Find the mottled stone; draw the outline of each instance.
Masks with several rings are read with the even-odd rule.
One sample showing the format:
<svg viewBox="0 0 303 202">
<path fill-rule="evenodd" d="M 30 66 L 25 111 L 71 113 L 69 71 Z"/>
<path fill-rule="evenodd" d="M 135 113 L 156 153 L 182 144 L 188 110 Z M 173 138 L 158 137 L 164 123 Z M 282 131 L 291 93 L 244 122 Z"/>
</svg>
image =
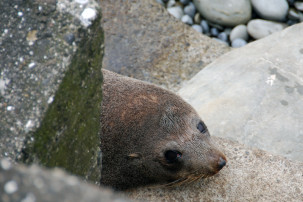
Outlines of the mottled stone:
<svg viewBox="0 0 303 202">
<path fill-rule="evenodd" d="M 154 83 L 170 89 L 175 90 L 179 88 L 182 82 L 190 78 L 207 64 L 211 62 L 216 58 L 229 50 L 229 48 L 222 45 L 199 33 L 187 25 L 186 25 L 172 16 L 160 5 L 156 2 L 148 0 L 134 1 L 129 0 L 121 1 L 111 0 L 101 1 L 103 20 L 103 26 L 105 34 L 105 45 L 106 49 L 103 61 L 104 68 L 128 76 Z"/>
<path fill-rule="evenodd" d="M 255 39 L 259 39 L 267 36 L 273 33 L 283 30 L 286 26 L 286 25 L 281 23 L 270 21 L 260 19 L 250 20 L 247 26 L 247 30 L 250 36 L 254 38 Z"/>
<path fill-rule="evenodd" d="M 192 105 L 202 117 L 212 134 L 218 136 L 233 139 L 245 144 L 271 152 L 278 155 L 282 155 L 292 160 L 303 161 L 302 149 L 303 147 L 303 126 L 302 122 L 303 112 L 303 62 L 302 58 L 303 54 L 303 37 L 298 37 L 303 31 L 303 23 L 293 26 L 260 40 L 251 43 L 239 49 L 236 49 L 224 55 L 201 71 L 187 83 L 188 84 L 179 91 L 180 95 Z"/>
<path fill-rule="evenodd" d="M 215 0 L 211 1 L 205 0 L 193 0 L 194 3 L 197 9 L 200 13 L 203 16 L 208 20 L 214 23 L 215 23 L 226 26 L 235 26 L 239 24 L 245 24 L 251 17 L 251 5 L 249 0 L 228 0 L 230 1 L 222 0 Z"/>
<path fill-rule="evenodd" d="M 279 21 L 283 21 L 285 18 L 287 14 L 289 6 L 286 0 L 251 0 L 252 5 L 255 11 L 263 18 L 268 20 Z"/>
</svg>

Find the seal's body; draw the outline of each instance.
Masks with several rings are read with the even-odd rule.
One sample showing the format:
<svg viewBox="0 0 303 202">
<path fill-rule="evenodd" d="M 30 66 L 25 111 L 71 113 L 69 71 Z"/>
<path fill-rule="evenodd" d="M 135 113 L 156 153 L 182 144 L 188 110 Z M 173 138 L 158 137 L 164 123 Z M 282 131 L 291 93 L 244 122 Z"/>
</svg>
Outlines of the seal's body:
<svg viewBox="0 0 303 202">
<path fill-rule="evenodd" d="M 134 79 L 122 76 L 103 69 L 104 82 L 103 87 L 103 98 L 101 120 L 101 130 L 102 172 L 101 184 L 113 187 L 120 190 L 141 186 L 153 184 L 166 184 L 171 185 L 193 180 L 213 175 L 219 171 L 226 163 L 226 157 L 212 145 L 208 130 L 194 109 L 177 95 L 154 85 L 150 84 Z"/>
</svg>

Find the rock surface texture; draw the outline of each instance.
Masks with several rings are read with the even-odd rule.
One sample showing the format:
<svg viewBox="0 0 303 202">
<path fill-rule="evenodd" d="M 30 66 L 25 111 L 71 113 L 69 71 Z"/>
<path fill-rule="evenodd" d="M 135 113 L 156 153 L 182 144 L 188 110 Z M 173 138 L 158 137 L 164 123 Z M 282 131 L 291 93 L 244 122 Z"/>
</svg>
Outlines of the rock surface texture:
<svg viewBox="0 0 303 202">
<path fill-rule="evenodd" d="M 250 149 L 240 144 L 221 138 L 217 138 L 213 137 L 218 144 L 218 148 L 222 149 L 228 160 L 227 166 L 213 177 L 200 180 L 194 183 L 174 188 L 153 188 L 155 189 L 145 188 L 135 190 L 129 194 L 130 198 L 146 201 L 299 201 L 303 201 L 303 163 L 298 163 L 292 162 L 282 157 L 274 156 L 263 151 L 255 149 Z"/>
<path fill-rule="evenodd" d="M 218 136 L 237 140 L 242 143 L 263 149 L 271 152 L 275 154 L 282 155 L 293 160 L 303 161 L 302 149 L 303 147 L 303 83 L 303 38 L 299 37 L 303 30 L 303 23 L 301 23 L 253 43 L 238 50 L 235 50 L 221 57 L 206 68 L 189 81 L 187 86 L 183 87 L 178 93 L 195 108 L 205 121 L 210 130 L 211 134 Z"/>
<path fill-rule="evenodd" d="M 154 83 L 170 89 L 175 90 L 179 88 L 182 81 L 187 80 L 216 58 L 229 50 L 229 48 L 207 37 L 202 35 L 190 27 L 186 26 L 171 15 L 160 4 L 155 1 L 143 0 L 102 0 L 101 4 L 103 19 L 103 25 L 105 36 L 105 54 L 103 62 L 103 68 L 128 76 Z"/>
</svg>

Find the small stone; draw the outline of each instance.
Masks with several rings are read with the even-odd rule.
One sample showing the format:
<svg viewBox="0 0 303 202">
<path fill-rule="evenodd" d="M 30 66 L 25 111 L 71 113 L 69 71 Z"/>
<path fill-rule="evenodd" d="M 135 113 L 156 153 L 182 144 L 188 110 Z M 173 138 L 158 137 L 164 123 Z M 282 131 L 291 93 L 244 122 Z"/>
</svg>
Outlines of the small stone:
<svg viewBox="0 0 303 202">
<path fill-rule="evenodd" d="M 196 8 L 200 13 L 203 17 L 205 17 L 208 21 L 225 26 L 235 26 L 239 24 L 244 24 L 251 19 L 251 5 L 250 0 L 230 0 L 226 1 L 222 0 L 211 1 L 207 0 L 193 0 L 194 5 L 195 4 Z"/>
<path fill-rule="evenodd" d="M 88 0 L 75 0 L 75 2 L 76 2 L 83 5 L 88 3 Z"/>
<path fill-rule="evenodd" d="M 288 17 L 287 15 L 288 19 L 293 20 L 300 20 L 300 13 L 296 10 L 294 8 L 290 8 L 288 12 Z"/>
<path fill-rule="evenodd" d="M 228 41 L 228 37 L 226 33 L 224 32 L 222 32 L 218 34 L 218 38 L 223 41 L 227 42 Z"/>
<path fill-rule="evenodd" d="M 189 3 L 188 5 L 184 7 L 184 14 L 186 14 L 190 16 L 192 18 L 194 18 L 196 11 L 196 9 L 193 3 Z"/>
<path fill-rule="evenodd" d="M 210 29 L 208 24 L 206 20 L 202 20 L 200 24 L 202 28 L 204 34 L 205 32 L 205 34 L 208 33 L 209 33 Z"/>
<path fill-rule="evenodd" d="M 285 0 L 251 0 L 252 5 L 257 14 L 258 14 L 263 18 L 269 20 L 277 21 L 281 21 L 285 20 L 289 7 L 287 1 Z"/>
<path fill-rule="evenodd" d="M 188 15 L 184 15 L 185 16 L 182 16 L 181 20 L 184 24 L 185 23 L 189 25 L 192 25 L 193 23 L 193 22 L 192 18 Z"/>
<path fill-rule="evenodd" d="M 18 183 L 17 185 L 16 181 L 12 180 L 10 182 L 9 180 L 6 184 L 5 182 L 4 189 L 4 191 L 8 194 L 12 194 L 16 192 L 18 189 Z"/>
<path fill-rule="evenodd" d="M 180 0 L 180 3 L 184 4 L 182 5 L 187 5 L 190 1 L 191 0 Z"/>
<path fill-rule="evenodd" d="M 181 7 L 170 7 L 172 8 L 168 8 L 167 11 L 176 18 L 180 20 L 181 19 L 183 15 L 183 11 Z"/>
<path fill-rule="evenodd" d="M 234 48 L 238 48 L 246 45 L 248 43 L 246 41 L 241 38 L 237 38 L 233 40 L 231 44 L 232 47 Z"/>
<path fill-rule="evenodd" d="M 256 19 L 250 21 L 247 26 L 247 30 L 249 34 L 249 35 L 255 39 L 259 39 L 267 36 L 275 32 L 283 30 L 286 26 L 285 24 L 260 19 Z"/>
<path fill-rule="evenodd" d="M 294 3 L 295 8 L 300 11 L 303 11 L 303 2 L 300 2 L 298 1 Z"/>
<path fill-rule="evenodd" d="M 8 159 L 4 158 L 5 159 L 1 159 L 0 162 L 1 168 L 4 170 L 9 170 L 11 167 L 11 163 Z"/>
<path fill-rule="evenodd" d="M 176 5 L 176 1 L 174 0 L 169 0 L 167 3 L 167 8 L 170 8 L 175 6 Z"/>
<path fill-rule="evenodd" d="M 95 9 L 91 8 L 85 8 L 83 12 L 82 11 L 80 19 L 82 23 L 84 26 L 88 26 L 91 25 L 91 21 L 95 19 L 97 17 L 97 13 Z"/>
<path fill-rule="evenodd" d="M 192 24 L 192 28 L 201 33 L 202 33 L 202 27 L 199 25 L 194 24 L 193 26 Z"/>
<path fill-rule="evenodd" d="M 230 35 L 230 41 L 234 41 L 235 39 L 240 38 L 246 41 L 248 40 L 249 36 L 247 31 L 247 27 L 244 25 L 239 25 L 235 27 L 234 27 L 231 32 Z"/>
<path fill-rule="evenodd" d="M 196 13 L 194 17 L 194 23 L 196 24 L 200 24 L 200 23 L 202 19 L 200 14 L 198 13 Z"/>
<path fill-rule="evenodd" d="M 217 37 L 219 33 L 218 29 L 216 28 L 211 28 L 210 31 L 211 35 L 215 37 Z"/>
</svg>

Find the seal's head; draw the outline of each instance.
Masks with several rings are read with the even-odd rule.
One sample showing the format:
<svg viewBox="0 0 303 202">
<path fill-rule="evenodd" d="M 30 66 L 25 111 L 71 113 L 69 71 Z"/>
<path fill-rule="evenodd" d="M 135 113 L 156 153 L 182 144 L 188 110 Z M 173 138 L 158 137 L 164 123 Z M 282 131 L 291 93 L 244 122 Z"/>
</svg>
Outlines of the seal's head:
<svg viewBox="0 0 303 202">
<path fill-rule="evenodd" d="M 207 128 L 194 109 L 177 95 L 158 87 L 139 81 L 118 76 L 114 78 L 105 71 L 104 78 L 104 92 L 101 122 L 102 126 L 101 147 L 103 155 L 102 166 L 102 176 L 101 183 L 121 190 L 139 186 L 155 184 L 171 185 L 175 185 L 196 180 L 205 177 L 214 175 L 226 165 L 226 157 L 219 151 L 213 145 Z"/>
</svg>

